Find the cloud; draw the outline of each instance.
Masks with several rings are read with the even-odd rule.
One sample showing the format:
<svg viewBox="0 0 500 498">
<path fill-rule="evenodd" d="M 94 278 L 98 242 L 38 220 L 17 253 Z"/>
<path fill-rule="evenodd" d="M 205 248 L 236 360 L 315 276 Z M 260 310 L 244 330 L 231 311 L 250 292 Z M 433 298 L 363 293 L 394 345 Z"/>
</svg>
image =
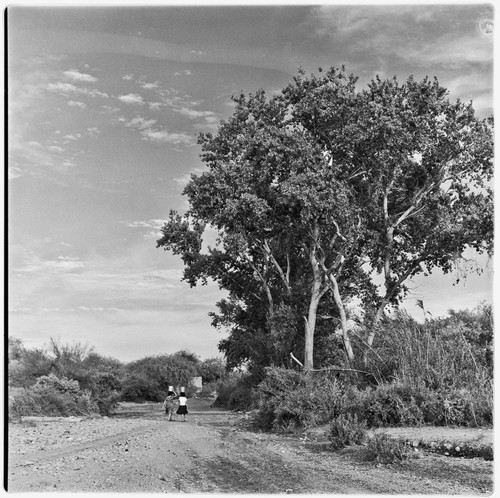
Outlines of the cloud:
<svg viewBox="0 0 500 498">
<path fill-rule="evenodd" d="M 145 130 L 141 133 L 144 139 L 152 142 L 161 143 L 170 143 L 176 145 L 183 144 L 188 145 L 193 143 L 193 138 L 187 134 L 181 133 L 171 133 L 164 129 L 162 130 Z"/>
<path fill-rule="evenodd" d="M 394 53 L 409 63 L 422 65 L 439 64 L 449 67 L 453 67 L 458 68 L 471 63 L 491 63 L 493 55 L 493 48 L 492 43 L 485 43 L 484 39 L 473 36 L 463 36 L 459 39 L 455 36 L 445 34 L 438 40 L 432 40 L 418 46 L 399 45 L 395 44 L 392 47 Z M 457 45 L 461 47 L 457 51 Z"/>
<path fill-rule="evenodd" d="M 149 83 L 145 83 L 145 82 L 141 84 L 141 87 L 144 89 L 154 89 L 159 88 L 159 82 Z"/>
<path fill-rule="evenodd" d="M 172 110 L 180 114 L 188 117 L 191 119 L 196 119 L 201 117 L 208 118 L 213 118 L 215 117 L 215 113 L 211 111 L 200 111 L 193 109 L 191 109 L 186 107 L 183 107 L 179 108 L 175 108 Z"/>
<path fill-rule="evenodd" d="M 128 94 L 126 95 L 122 95 L 118 97 L 117 96 L 118 100 L 127 104 L 140 104 L 140 105 L 144 104 L 143 97 L 137 94 Z"/>
<path fill-rule="evenodd" d="M 111 113 L 117 112 L 121 110 L 120 108 L 107 105 L 105 105 L 102 107 L 104 111 Z"/>
<path fill-rule="evenodd" d="M 155 111 L 159 111 L 165 104 L 161 102 L 150 102 L 148 103 L 150 110 Z"/>
<path fill-rule="evenodd" d="M 176 72 L 175 71 L 174 76 L 179 76 L 184 75 L 188 76 L 192 75 L 192 71 L 190 70 L 182 70 L 184 71 Z"/>
<path fill-rule="evenodd" d="M 161 229 L 164 225 L 166 220 L 162 219 L 151 219 L 147 221 L 121 222 L 126 226 L 132 228 L 147 229 L 147 231 L 144 235 L 144 239 L 150 240 L 151 239 L 159 239 L 162 235 Z"/>
<path fill-rule="evenodd" d="M 69 140 L 76 141 L 78 140 L 83 136 L 79 133 L 75 133 L 77 134 L 69 134 L 64 136 L 63 138 Z"/>
<path fill-rule="evenodd" d="M 89 74 L 83 73 L 81 73 L 77 70 L 71 69 L 73 70 L 64 71 L 63 74 L 68 78 L 75 81 L 90 82 L 96 82 L 97 78 Z"/>
<path fill-rule="evenodd" d="M 123 76 L 122 79 L 127 81 L 131 81 L 133 79 L 134 75 L 132 74 L 127 74 Z"/>
<path fill-rule="evenodd" d="M 70 100 L 67 104 L 71 107 L 78 107 L 84 109 L 88 108 L 86 107 L 88 106 L 84 103 L 83 102 Z"/>
<path fill-rule="evenodd" d="M 129 120 L 123 117 L 118 118 L 118 121 L 124 123 L 126 127 L 134 128 L 140 131 L 141 138 L 144 140 L 156 143 L 169 143 L 174 145 L 178 145 L 182 144 L 186 145 L 190 145 L 194 143 L 193 137 L 183 133 L 176 132 L 172 133 L 164 128 L 155 126 L 157 121 L 153 119 L 146 119 L 141 116 L 137 116 Z"/>
<path fill-rule="evenodd" d="M 95 127 L 88 127 L 86 130 L 89 136 L 94 137 L 96 137 L 100 132 L 99 128 Z"/>
<path fill-rule="evenodd" d="M 60 256 L 55 260 L 45 260 L 34 256 L 29 263 L 23 267 L 19 268 L 13 268 L 13 270 L 25 273 L 49 274 L 60 273 L 71 273 L 80 270 L 84 267 L 84 263 L 77 258 Z"/>
<path fill-rule="evenodd" d="M 125 226 L 133 228 L 155 228 L 159 229 L 160 228 L 164 225 L 165 221 L 164 219 L 149 219 L 151 220 L 145 221 L 121 222 L 126 225 Z"/>
<path fill-rule="evenodd" d="M 153 119 L 148 120 L 140 116 L 136 116 L 125 124 L 125 126 L 130 127 L 135 127 L 141 130 L 150 129 L 157 121 Z"/>
<path fill-rule="evenodd" d="M 25 173 L 26 172 L 22 169 L 15 167 L 8 167 L 8 179 L 11 180 L 22 177 Z"/>
<path fill-rule="evenodd" d="M 65 95 L 73 94 L 77 94 L 86 95 L 92 97 L 98 97 L 109 98 L 108 94 L 95 89 L 91 89 L 84 87 L 78 87 L 70 83 L 58 82 L 56 83 L 50 83 L 46 86 L 49 91 L 53 91 L 61 93 Z"/>
<path fill-rule="evenodd" d="M 48 150 L 52 152 L 60 153 L 64 152 L 64 149 L 62 147 L 58 146 L 50 146 L 49 145 Z"/>
<path fill-rule="evenodd" d="M 108 311 L 117 312 L 121 312 L 125 311 L 125 310 L 115 307 L 100 307 L 94 306 L 90 307 L 86 306 L 80 306 L 76 309 L 80 311 L 101 312 L 110 312 Z M 70 311 L 74 311 L 71 309 L 67 310 Z"/>
<path fill-rule="evenodd" d="M 418 66 L 437 65 L 448 67 L 459 67 L 471 63 L 491 63 L 493 55 L 493 43 L 488 38 L 487 34 L 492 21 L 484 19 L 477 21 L 476 26 L 472 23 L 452 23 L 449 8 L 437 5 L 426 8 L 411 5 L 395 6 L 360 6 L 354 9 L 349 7 L 329 5 L 311 8 L 310 29 L 312 37 L 316 36 L 318 40 L 329 40 L 333 44 L 348 44 L 350 54 L 374 52 L 374 61 L 382 58 L 387 61 L 391 56 L 396 56 L 408 63 Z"/>
</svg>

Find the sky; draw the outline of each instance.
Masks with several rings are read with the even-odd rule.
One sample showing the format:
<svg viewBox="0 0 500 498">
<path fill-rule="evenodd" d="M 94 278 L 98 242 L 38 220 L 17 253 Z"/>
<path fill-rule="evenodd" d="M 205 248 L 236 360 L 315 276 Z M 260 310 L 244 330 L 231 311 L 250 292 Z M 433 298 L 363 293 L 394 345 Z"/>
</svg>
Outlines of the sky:
<svg viewBox="0 0 500 498">
<path fill-rule="evenodd" d="M 360 89 L 378 74 L 384 78 L 435 77 L 449 90 L 451 100 L 472 101 L 479 118 L 493 114 L 493 6 L 485 3 L 359 5 L 311 4 L 263 6 L 225 5 L 139 6 L 134 5 L 29 7 L 12 4 L 7 10 L 8 160 L 7 200 L 9 334 L 22 340 L 26 347 L 45 347 L 51 338 L 66 344 L 80 343 L 95 347 L 97 353 L 124 361 L 187 349 L 204 359 L 219 355 L 217 344 L 227 333 L 211 328 L 209 313 L 223 294 L 215 284 L 192 288 L 182 280 L 182 264 L 178 257 L 155 247 L 162 226 L 172 208 L 183 213 L 188 206 L 182 192 L 191 174 L 204 171 L 196 136 L 201 132 L 216 132 L 219 120 L 228 118 L 234 109 L 231 96 L 263 89 L 269 94 L 283 89 L 301 66 L 308 72 L 345 65 L 347 72 L 358 75 Z M 412 293 L 402 306 L 421 320 L 422 310 L 415 304 L 420 298 L 432 316 L 444 316 L 448 309 L 471 309 L 483 302 L 492 302 L 492 262 L 483 257 L 469 265 L 481 271 L 452 286 L 462 269 L 444 277 L 440 272 L 412 281 Z"/>
</svg>

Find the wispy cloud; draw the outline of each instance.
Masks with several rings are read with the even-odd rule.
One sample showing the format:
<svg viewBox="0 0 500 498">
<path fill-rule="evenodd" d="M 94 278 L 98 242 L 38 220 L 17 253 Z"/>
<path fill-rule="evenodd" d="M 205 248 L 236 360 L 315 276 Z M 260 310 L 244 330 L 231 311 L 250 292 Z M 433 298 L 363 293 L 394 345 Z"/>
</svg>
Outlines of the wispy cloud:
<svg viewBox="0 0 500 498">
<path fill-rule="evenodd" d="M 144 104 L 144 100 L 143 100 L 142 96 L 141 96 L 137 94 L 126 94 L 128 95 L 123 95 L 116 97 L 122 102 L 128 104 L 140 104 L 140 105 Z"/>
<path fill-rule="evenodd" d="M 86 109 L 87 107 L 87 106 L 84 102 L 71 100 L 67 102 L 67 105 L 71 107 L 78 107 L 82 109 Z"/>
<path fill-rule="evenodd" d="M 43 145 L 36 141 L 27 141 L 22 137 L 17 134 L 12 134 L 9 138 L 9 178 L 13 180 L 27 174 L 38 176 L 43 176 L 47 174 L 47 169 L 53 172 L 66 173 L 70 167 L 74 166 L 71 156 L 67 157 L 60 157 L 65 152 L 63 148 L 57 145 Z"/>
<path fill-rule="evenodd" d="M 165 221 L 164 219 L 151 219 L 146 221 L 121 222 L 126 226 L 132 228 L 155 228 L 159 229 L 160 228 L 164 225 Z"/>
<path fill-rule="evenodd" d="M 63 73 L 67 78 L 75 81 L 88 82 L 96 82 L 97 78 L 89 74 L 85 73 L 81 73 L 77 70 L 73 69 L 63 72 Z"/>
<path fill-rule="evenodd" d="M 60 82 L 50 83 L 47 86 L 47 90 L 61 93 L 65 95 L 75 94 L 86 95 L 92 97 L 99 97 L 108 98 L 109 95 L 96 89 L 91 89 L 84 87 L 78 87 L 70 83 Z"/>
<path fill-rule="evenodd" d="M 150 110 L 155 111 L 160 111 L 162 107 L 163 107 L 167 104 L 160 102 L 149 102 L 148 105 Z"/>
<path fill-rule="evenodd" d="M 143 89 L 152 90 L 158 88 L 159 88 L 160 84 L 157 81 L 153 83 L 142 82 L 141 86 Z"/>
<path fill-rule="evenodd" d="M 64 149 L 62 147 L 53 145 L 48 147 L 48 150 L 52 152 L 60 153 L 64 152 Z"/>
<path fill-rule="evenodd" d="M 77 258 L 64 256 L 60 256 L 54 260 L 48 260 L 37 257 L 33 257 L 29 263 L 22 267 L 12 269 L 15 271 L 26 273 L 50 274 L 55 273 L 71 273 L 80 270 L 84 267 L 84 263 Z"/>
<path fill-rule="evenodd" d="M 144 130 L 142 133 L 143 138 L 149 141 L 159 143 L 170 143 L 176 145 L 191 145 L 193 142 L 193 137 L 184 133 L 172 133 L 164 129 L 160 130 Z"/>
<path fill-rule="evenodd" d="M 160 238 L 162 234 L 161 229 L 165 223 L 165 219 L 149 219 L 151 220 L 143 221 L 123 222 L 121 223 L 130 228 L 138 229 L 147 230 L 143 237 L 146 239 L 156 239 Z"/>
<path fill-rule="evenodd" d="M 117 121 L 123 123 L 127 127 L 139 130 L 142 139 L 156 143 L 168 143 L 174 145 L 192 145 L 194 141 L 193 137 L 184 133 L 176 132 L 171 133 L 165 128 L 161 126 L 157 126 L 157 120 L 151 119 L 147 119 L 141 116 L 136 116 L 129 120 L 123 117 L 119 117 Z"/>
<path fill-rule="evenodd" d="M 150 129 L 153 125 L 157 123 L 157 121 L 153 119 L 146 119 L 140 116 L 136 116 L 125 124 L 125 126 L 129 127 L 133 127 L 137 128 L 141 130 Z"/>
<path fill-rule="evenodd" d="M 76 141 L 80 139 L 81 139 L 82 135 L 80 133 L 77 133 L 73 134 L 69 134 L 64 136 L 63 138 L 67 140 Z"/>
<path fill-rule="evenodd" d="M 186 116 L 191 119 L 197 119 L 201 117 L 206 118 L 215 118 L 215 113 L 211 111 L 200 111 L 195 109 L 184 107 L 180 107 L 182 108 L 174 108 L 173 110 L 178 113 L 182 115 Z"/>
<path fill-rule="evenodd" d="M 88 127 L 86 130 L 88 135 L 91 137 L 96 137 L 99 133 L 100 135 L 100 131 L 98 127 Z"/>
</svg>

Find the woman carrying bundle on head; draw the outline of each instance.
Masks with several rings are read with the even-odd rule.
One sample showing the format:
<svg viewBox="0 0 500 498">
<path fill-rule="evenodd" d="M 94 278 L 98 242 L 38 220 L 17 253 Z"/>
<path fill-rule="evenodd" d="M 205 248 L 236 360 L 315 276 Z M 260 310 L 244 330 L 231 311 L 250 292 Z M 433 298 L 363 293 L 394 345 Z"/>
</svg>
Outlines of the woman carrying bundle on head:
<svg viewBox="0 0 500 498">
<path fill-rule="evenodd" d="M 174 413 L 175 403 L 175 399 L 177 395 L 173 388 L 173 386 L 169 386 L 169 390 L 168 391 L 167 396 L 163 404 L 164 410 L 165 408 L 165 413 L 168 417 L 168 421 L 171 421 Z"/>
<path fill-rule="evenodd" d="M 185 392 L 185 388 L 181 386 L 181 392 L 178 399 L 179 403 L 179 406 L 176 412 L 178 414 L 182 415 L 182 421 L 185 422 L 185 417 L 187 413 L 188 415 L 187 404 L 187 398 Z"/>
</svg>

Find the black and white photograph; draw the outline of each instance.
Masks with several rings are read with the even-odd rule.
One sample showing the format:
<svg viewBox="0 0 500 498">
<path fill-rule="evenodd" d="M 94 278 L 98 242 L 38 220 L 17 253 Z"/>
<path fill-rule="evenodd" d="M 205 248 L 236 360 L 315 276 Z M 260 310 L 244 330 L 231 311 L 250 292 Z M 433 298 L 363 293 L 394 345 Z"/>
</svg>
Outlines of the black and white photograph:
<svg viewBox="0 0 500 498">
<path fill-rule="evenodd" d="M 494 487 L 494 184 L 494 4 L 485 2 L 306 2 L 296 3 L 177 2 L 13 3 L 4 7 L 5 240 L 4 490 L 31 495 L 48 493 L 422 495 L 492 496 Z"/>
</svg>

